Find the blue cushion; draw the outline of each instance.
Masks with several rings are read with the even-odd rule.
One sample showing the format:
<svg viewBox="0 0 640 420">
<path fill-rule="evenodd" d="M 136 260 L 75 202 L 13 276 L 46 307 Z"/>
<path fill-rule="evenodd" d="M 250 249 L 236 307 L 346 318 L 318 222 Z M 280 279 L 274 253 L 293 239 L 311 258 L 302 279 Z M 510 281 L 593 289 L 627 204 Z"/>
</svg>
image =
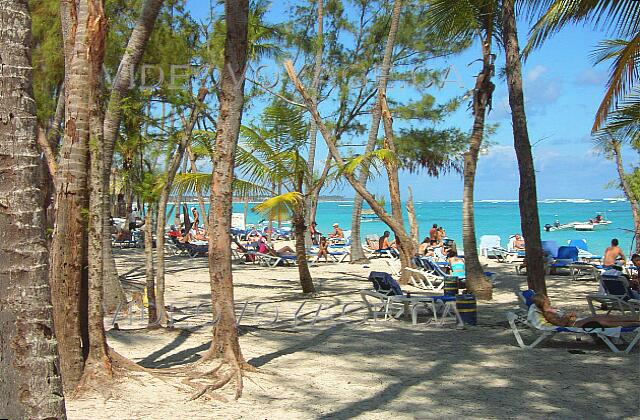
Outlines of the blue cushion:
<svg viewBox="0 0 640 420">
<path fill-rule="evenodd" d="M 526 290 L 521 293 L 525 300 L 525 303 L 527 306 L 528 307 L 534 304 L 533 300 L 532 299 L 535 294 L 535 291 L 530 289 L 529 289 L 527 290 Z"/>
</svg>

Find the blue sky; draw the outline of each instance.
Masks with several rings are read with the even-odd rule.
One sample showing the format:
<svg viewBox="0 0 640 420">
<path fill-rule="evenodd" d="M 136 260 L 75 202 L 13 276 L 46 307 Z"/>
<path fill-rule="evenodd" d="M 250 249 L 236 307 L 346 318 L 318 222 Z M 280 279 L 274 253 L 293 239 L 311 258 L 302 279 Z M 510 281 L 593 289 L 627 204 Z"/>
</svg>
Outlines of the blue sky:
<svg viewBox="0 0 640 420">
<path fill-rule="evenodd" d="M 594 66 L 590 58 L 591 49 L 606 35 L 583 26 L 571 26 L 552 38 L 540 49 L 533 53 L 523 67 L 523 75 L 529 132 L 534 154 L 539 198 L 596 198 L 620 196 L 620 191 L 606 186 L 617 177 L 614 164 L 594 152 L 590 137 L 590 131 L 595 113 L 604 92 L 608 69 L 606 64 Z M 494 144 L 479 161 L 476 185 L 476 199 L 517 199 L 519 183 L 505 79 L 495 78 L 494 107 L 487 122 L 500 124 L 491 139 Z M 434 87 L 432 93 L 441 103 L 472 88 L 479 64 L 469 64 L 478 58 L 479 48 L 475 46 L 460 55 L 447 59 L 432 60 L 429 64 L 434 67 L 453 66 L 449 82 L 440 90 Z M 446 175 L 439 178 L 431 178 L 426 175 L 402 173 L 400 178 L 403 191 L 412 185 L 415 200 L 449 200 L 462 198 L 462 181 L 460 175 Z M 465 105 L 448 118 L 442 125 L 469 130 L 473 120 Z M 282 22 L 288 17 L 283 12 L 292 1 L 274 2 L 268 16 L 271 22 Z M 208 2 L 191 0 L 190 6 L 195 16 L 208 16 Z M 370 182 L 370 191 L 377 194 L 386 194 L 386 178 Z M 519 22 L 520 44 L 524 46 L 529 25 L 525 22 Z M 326 192 L 353 196 L 353 190 L 347 186 Z M 412 94 L 411 90 L 394 89 L 391 94 L 403 99 Z M 637 154 L 626 151 L 627 164 L 637 164 Z M 498 51 L 497 69 L 504 67 L 504 55 Z M 320 147 L 321 160 L 327 152 L 323 143 Z"/>
</svg>

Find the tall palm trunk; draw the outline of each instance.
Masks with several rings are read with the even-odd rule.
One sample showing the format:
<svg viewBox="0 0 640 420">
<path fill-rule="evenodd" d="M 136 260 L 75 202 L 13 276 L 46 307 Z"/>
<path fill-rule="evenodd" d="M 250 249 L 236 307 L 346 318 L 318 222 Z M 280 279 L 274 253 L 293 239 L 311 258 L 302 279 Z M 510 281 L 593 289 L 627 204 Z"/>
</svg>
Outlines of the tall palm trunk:
<svg viewBox="0 0 640 420">
<path fill-rule="evenodd" d="M 224 54 L 224 66 L 222 70 L 221 81 L 218 129 L 216 135 L 213 163 L 214 167 L 211 180 L 209 224 L 211 231 L 209 246 L 209 265 L 213 316 L 220 320 L 213 327 L 211 346 L 207 356 L 217 358 L 222 358 L 237 368 L 237 386 L 236 397 L 240 396 L 242 389 L 242 378 L 241 369 L 245 362 L 240 347 L 234 309 L 233 280 L 231 268 L 231 242 L 230 234 L 233 196 L 232 183 L 234 176 L 234 163 L 244 105 L 244 70 L 247 63 L 249 0 L 238 0 L 225 2 L 225 10 L 227 27 Z"/>
<path fill-rule="evenodd" d="M 3 418 L 66 418 L 56 341 L 53 335 L 53 317 L 48 279 L 47 250 L 44 232 L 45 222 L 39 187 L 41 181 L 39 153 L 36 146 L 36 112 L 32 89 L 31 44 L 31 20 L 27 0 L 0 0 L 0 44 L 2 48 L 2 65 L 0 69 L 0 171 L 0 259 L 0 356 L 0 403 Z"/>
<path fill-rule="evenodd" d="M 157 16 L 164 0 L 145 0 L 138 20 L 132 32 L 118 69 L 111 91 L 103 124 L 103 133 L 102 198 L 102 225 L 104 293 L 104 305 L 109 312 L 126 303 L 126 297 L 120 283 L 111 247 L 110 202 L 109 188 L 115 143 L 121 120 L 123 108 L 121 104 L 130 88 L 133 76 L 143 56 L 149 38 L 153 30 Z"/>
<path fill-rule="evenodd" d="M 186 127 L 184 129 L 177 150 L 172 156 L 167 169 L 167 177 L 159 198 L 159 206 L 157 218 L 156 235 L 157 262 L 156 273 L 156 297 L 158 320 L 159 324 L 164 324 L 167 320 L 164 298 L 165 284 L 165 259 L 164 250 L 165 238 L 166 210 L 174 180 L 183 158 L 186 149 L 190 142 L 191 136 L 196 123 L 199 110 L 208 92 L 203 86 L 199 91 L 195 107 L 192 111 Z"/>
<path fill-rule="evenodd" d="M 152 203 L 148 203 L 145 215 L 144 234 L 145 269 L 145 275 L 146 293 L 148 305 L 148 326 L 153 327 L 157 326 L 158 322 L 155 292 L 155 283 L 153 259 L 153 207 Z"/>
<path fill-rule="evenodd" d="M 393 8 L 391 22 L 378 81 L 378 91 L 386 92 L 386 87 L 388 82 L 395 40 L 399 26 L 401 7 L 402 9 L 402 0 L 395 0 Z M 351 263 L 356 264 L 366 263 L 368 261 L 363 252 L 361 238 L 361 219 L 363 199 L 357 192 L 354 201 L 351 230 L 352 230 Z M 376 100 L 372 110 L 372 121 L 369 132 L 367 144 L 364 153 L 366 154 L 371 152 L 375 149 L 381 118 L 380 100 Z M 365 164 L 358 177 L 358 182 L 365 187 L 369 174 L 369 165 Z"/>
<path fill-rule="evenodd" d="M 110 360 L 108 356 L 106 337 L 104 329 L 103 296 L 104 264 L 103 233 L 105 224 L 109 225 L 109 220 L 103 221 L 102 198 L 109 193 L 104 190 L 105 185 L 102 181 L 103 159 L 103 118 L 104 113 L 101 104 L 102 87 L 101 76 L 105 50 L 106 24 L 102 0 L 93 3 L 91 7 L 98 7 L 93 11 L 95 18 L 91 27 L 91 45 L 89 50 L 90 76 L 89 82 L 90 98 L 90 159 L 89 236 L 88 283 L 88 326 L 89 346 L 84 374 L 105 374 L 110 376 L 112 373 Z M 110 250 L 111 245 L 110 240 L 107 244 Z"/>
<path fill-rule="evenodd" d="M 627 180 L 622 160 L 621 151 L 621 143 L 612 139 L 611 143 L 621 187 L 631 207 L 634 224 L 635 253 L 640 253 L 640 213 L 638 200 Z"/>
<path fill-rule="evenodd" d="M 317 24 L 316 51 L 313 78 L 311 88 L 313 98 L 316 104 L 318 95 L 320 78 L 322 70 L 322 64 L 324 41 L 323 23 L 324 13 L 324 0 L 317 0 Z M 315 159 L 317 140 L 317 127 L 312 118 L 310 125 L 310 132 L 309 149 L 307 162 L 310 178 L 306 186 L 308 192 L 312 189 Z M 305 220 L 306 226 L 310 226 L 315 218 L 315 209 L 317 206 L 317 201 L 314 202 L 314 194 L 308 194 L 305 198 Z M 310 246 L 312 237 L 305 232 L 305 243 Z"/>
<path fill-rule="evenodd" d="M 295 234 L 295 241 L 296 259 L 298 267 L 299 278 L 303 293 L 314 293 L 315 289 L 307 260 L 305 241 L 305 235 L 306 227 L 303 207 L 301 207 L 299 211 L 293 213 L 292 222 Z"/>
<path fill-rule="evenodd" d="M 514 7 L 514 0 L 504 0 L 502 10 L 503 32 L 503 38 L 506 57 L 506 71 L 508 86 L 510 107 L 512 112 L 512 122 L 515 148 L 519 166 L 520 180 L 519 194 L 521 225 L 522 232 L 526 239 L 526 252 L 527 278 L 528 286 L 537 292 L 546 294 L 545 271 L 541 241 L 540 226 L 537 202 L 536 182 L 533 157 L 528 133 L 523 95 L 521 66 Z"/>
<path fill-rule="evenodd" d="M 483 57 L 483 66 L 481 71 L 477 76 L 474 90 L 473 105 L 474 122 L 471 135 L 469 148 L 464 155 L 464 175 L 462 220 L 463 234 L 463 244 L 465 260 L 466 284 L 468 289 L 480 299 L 488 300 L 492 299 L 492 285 L 485 275 L 478 256 L 475 228 L 474 203 L 474 192 L 477 163 L 484 135 L 486 108 L 491 106 L 492 96 L 495 87 L 491 80 L 494 72 L 494 67 L 491 50 L 492 42 L 492 34 L 489 29 L 481 42 Z"/>
<path fill-rule="evenodd" d="M 64 136 L 60 156 L 60 162 L 56 178 L 57 212 L 51 247 L 51 283 L 54 320 L 59 346 L 62 373 L 65 390 L 72 390 L 81 378 L 84 362 L 82 344 L 81 309 L 82 286 L 86 256 L 86 221 L 83 215 L 87 204 L 88 145 L 90 123 L 89 102 L 91 78 L 90 49 L 92 41 L 91 32 L 92 23 L 102 18 L 95 13 L 102 9 L 95 0 L 82 0 L 77 4 L 61 2 L 65 51 L 65 84 L 66 88 Z M 89 349 L 89 342 L 84 342 L 85 349 Z M 87 308 L 82 308 L 85 314 Z"/>
</svg>

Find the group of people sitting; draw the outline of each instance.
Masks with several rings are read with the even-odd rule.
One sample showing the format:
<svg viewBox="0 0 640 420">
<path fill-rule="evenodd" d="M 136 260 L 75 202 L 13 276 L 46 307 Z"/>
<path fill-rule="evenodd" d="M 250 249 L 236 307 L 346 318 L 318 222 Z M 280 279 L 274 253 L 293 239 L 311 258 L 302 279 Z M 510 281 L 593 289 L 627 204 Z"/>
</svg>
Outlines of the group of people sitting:
<svg viewBox="0 0 640 420">
<path fill-rule="evenodd" d="M 193 217 L 193 221 L 187 221 L 179 215 L 176 219 L 176 224 L 172 225 L 168 234 L 170 237 L 175 238 L 178 242 L 183 243 L 204 242 L 208 242 L 209 239 L 206 230 L 199 226 L 200 219 L 199 218 L 199 213 L 195 207 L 191 209 L 191 211 Z"/>
</svg>

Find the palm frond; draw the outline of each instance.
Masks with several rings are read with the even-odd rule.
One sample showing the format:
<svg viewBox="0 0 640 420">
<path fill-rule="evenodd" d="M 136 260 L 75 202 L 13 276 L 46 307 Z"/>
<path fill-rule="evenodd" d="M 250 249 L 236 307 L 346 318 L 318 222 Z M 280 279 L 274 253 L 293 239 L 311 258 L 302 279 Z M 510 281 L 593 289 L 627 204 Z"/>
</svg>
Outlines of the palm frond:
<svg viewBox="0 0 640 420">
<path fill-rule="evenodd" d="M 364 169 L 370 166 L 377 170 L 379 164 L 386 163 L 397 164 L 401 163 L 396 153 L 386 148 L 380 148 L 364 154 L 356 156 L 348 160 L 348 162 L 339 170 L 340 174 L 354 174 L 357 169 Z"/>
<path fill-rule="evenodd" d="M 567 25 L 571 24 L 591 22 L 598 28 L 604 29 L 617 36 L 626 38 L 635 35 L 640 29 L 640 2 L 633 0 L 526 0 L 521 2 L 521 6 L 531 20 L 537 20 L 530 32 L 530 39 L 523 52 L 526 55 L 546 41 L 550 37 L 558 32 Z"/>
<path fill-rule="evenodd" d="M 255 206 L 252 211 L 263 215 L 270 219 L 285 218 L 289 217 L 292 213 L 302 206 L 304 206 L 304 199 L 303 195 L 297 192 L 289 192 L 270 198 Z"/>
<path fill-rule="evenodd" d="M 629 93 L 640 80 L 640 31 L 630 41 L 620 40 L 608 40 L 601 43 L 598 49 L 592 54 L 597 64 L 604 61 L 613 60 L 610 76 L 607 84 L 608 88 L 596 114 L 593 131 L 598 130 L 603 124 L 612 108 L 616 106 L 619 100 Z"/>
</svg>

